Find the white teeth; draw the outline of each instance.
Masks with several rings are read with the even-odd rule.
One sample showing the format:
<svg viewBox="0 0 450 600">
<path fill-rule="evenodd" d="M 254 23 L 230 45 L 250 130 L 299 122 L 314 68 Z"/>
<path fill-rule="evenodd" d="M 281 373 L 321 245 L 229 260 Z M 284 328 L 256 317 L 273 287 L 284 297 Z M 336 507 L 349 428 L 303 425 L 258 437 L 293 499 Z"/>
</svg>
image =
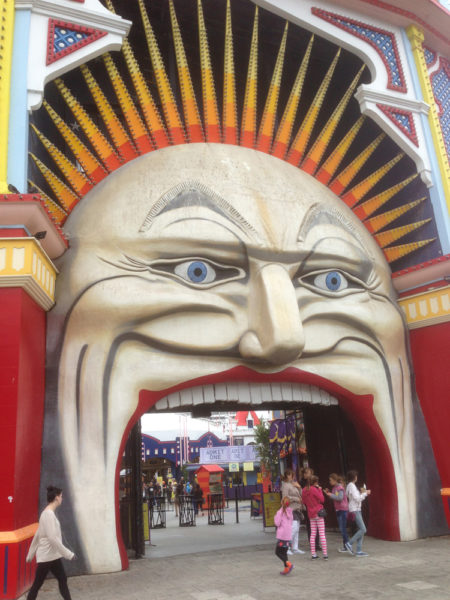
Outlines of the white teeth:
<svg viewBox="0 0 450 600">
<path fill-rule="evenodd" d="M 212 404 L 216 401 L 256 405 L 264 403 L 297 402 L 327 406 L 338 405 L 338 400 L 322 389 L 305 384 L 277 383 L 254 383 L 238 382 L 225 384 L 225 383 L 187 388 L 169 395 L 159 400 L 154 407 L 154 411 L 164 411 L 168 409 L 182 408 L 204 404 Z"/>
</svg>

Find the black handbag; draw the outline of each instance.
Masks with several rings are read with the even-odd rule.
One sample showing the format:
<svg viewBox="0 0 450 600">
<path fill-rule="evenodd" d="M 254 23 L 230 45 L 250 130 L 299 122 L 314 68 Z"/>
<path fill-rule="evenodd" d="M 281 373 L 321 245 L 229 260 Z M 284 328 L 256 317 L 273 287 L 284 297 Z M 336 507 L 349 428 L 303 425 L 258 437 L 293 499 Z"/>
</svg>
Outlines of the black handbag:
<svg viewBox="0 0 450 600">
<path fill-rule="evenodd" d="M 327 516 L 327 512 L 326 512 L 325 508 L 322 508 L 318 511 L 317 516 L 321 518 L 325 518 Z"/>
</svg>

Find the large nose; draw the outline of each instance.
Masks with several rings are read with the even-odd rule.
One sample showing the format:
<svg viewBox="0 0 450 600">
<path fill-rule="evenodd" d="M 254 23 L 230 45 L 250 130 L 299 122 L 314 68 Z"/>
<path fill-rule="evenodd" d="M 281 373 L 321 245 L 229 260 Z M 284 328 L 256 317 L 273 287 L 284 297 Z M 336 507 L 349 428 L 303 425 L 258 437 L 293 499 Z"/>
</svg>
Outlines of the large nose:
<svg viewBox="0 0 450 600">
<path fill-rule="evenodd" d="M 249 328 L 240 340 L 239 349 L 243 357 L 263 360 L 278 365 L 291 362 L 300 355 L 304 347 L 304 333 L 294 286 L 287 270 L 282 264 L 270 264 L 265 266 L 252 277 L 249 304 Z"/>
</svg>

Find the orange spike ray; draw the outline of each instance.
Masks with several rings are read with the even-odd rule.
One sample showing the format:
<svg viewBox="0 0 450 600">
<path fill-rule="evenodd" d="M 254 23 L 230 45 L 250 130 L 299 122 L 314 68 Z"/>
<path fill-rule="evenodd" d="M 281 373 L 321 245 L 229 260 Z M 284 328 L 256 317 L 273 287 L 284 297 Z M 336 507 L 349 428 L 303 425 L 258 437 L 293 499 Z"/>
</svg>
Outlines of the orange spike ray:
<svg viewBox="0 0 450 600">
<path fill-rule="evenodd" d="M 206 141 L 211 142 L 221 142 L 220 122 L 214 83 L 214 77 L 212 69 L 206 28 L 204 20 L 202 5 L 202 0 L 198 0 L 198 20 L 200 48 L 200 57 L 203 101 L 203 113 Z"/>
<path fill-rule="evenodd" d="M 357 207 L 353 209 L 354 214 L 362 221 L 375 212 L 402 189 L 417 177 L 417 173 L 400 182 L 390 188 L 371 198 L 362 203 Z"/>
<path fill-rule="evenodd" d="M 396 241 L 404 236 L 409 233 L 416 230 L 431 221 L 431 218 L 430 218 L 414 223 L 399 227 L 380 233 L 374 235 L 375 238 L 380 247 L 383 248 Z"/>
<path fill-rule="evenodd" d="M 99 112 L 108 131 L 119 155 L 124 161 L 128 161 L 137 157 L 138 155 L 133 145 L 122 124 L 110 104 L 98 83 L 93 76 L 89 68 L 84 63 L 80 68 L 87 85 L 98 108 Z"/>
<path fill-rule="evenodd" d="M 147 127 L 150 132 L 156 148 L 166 147 L 170 144 L 165 127 L 150 91 L 148 88 L 142 73 L 127 38 L 125 38 L 122 45 L 122 50 L 138 99 Z M 110 11 L 115 12 L 111 0 L 106 0 L 106 6 Z"/>
<path fill-rule="evenodd" d="M 355 77 L 319 135 L 302 163 L 301 168 L 308 173 L 314 174 L 326 150 L 334 132 L 349 102 L 358 83 L 364 69 L 366 65 L 363 65 Z"/>
<path fill-rule="evenodd" d="M 425 197 L 417 200 L 406 204 L 367 220 L 363 223 L 369 231 L 374 234 L 395 220 L 402 215 L 411 210 L 426 199 Z"/>
<path fill-rule="evenodd" d="M 122 166 L 114 150 L 105 137 L 87 114 L 80 104 L 61 80 L 57 79 L 55 83 L 62 96 L 71 110 L 89 141 L 102 161 L 110 172 Z"/>
<path fill-rule="evenodd" d="M 37 185 L 32 181 L 28 180 L 29 185 L 36 189 L 39 193 L 45 204 L 55 221 L 58 225 L 62 225 L 68 216 L 66 211 L 60 206 L 52 199 Z"/>
<path fill-rule="evenodd" d="M 335 194 L 340 195 L 351 182 L 374 152 L 386 135 L 381 133 L 377 138 L 366 147 L 349 165 L 334 178 L 329 187 Z"/>
<path fill-rule="evenodd" d="M 169 0 L 169 5 L 174 46 L 178 71 L 185 121 L 185 126 L 189 142 L 205 142 L 199 113 L 191 77 L 180 30 L 173 3 L 173 0 Z"/>
<path fill-rule="evenodd" d="M 300 164 L 310 138 L 320 110 L 330 83 L 338 60 L 340 55 L 341 49 L 339 49 L 336 54 L 321 84 L 292 144 L 287 157 L 287 161 L 296 166 Z"/>
<path fill-rule="evenodd" d="M 39 131 L 35 125 L 31 124 L 32 129 L 57 165 L 77 195 L 82 196 L 86 194 L 93 186 L 93 185 L 85 175 L 72 164 L 62 152 Z"/>
<path fill-rule="evenodd" d="M 377 170 L 342 196 L 342 200 L 349 206 L 351 207 L 355 206 L 372 187 L 379 181 L 402 159 L 404 154 L 400 152 L 397 156 Z"/>
<path fill-rule="evenodd" d="M 256 145 L 257 149 L 263 152 L 269 152 L 272 144 L 273 135 L 275 124 L 276 114 L 280 89 L 284 59 L 286 48 L 286 44 L 288 28 L 288 21 L 286 23 L 279 50 L 268 94 L 261 121 L 257 143 Z"/>
<path fill-rule="evenodd" d="M 223 129 L 224 143 L 231 144 L 238 144 L 238 127 L 236 101 L 236 86 L 235 77 L 234 54 L 231 15 L 230 0 L 227 0 L 226 11 L 225 42 L 224 71 L 223 111 Z"/>
<path fill-rule="evenodd" d="M 241 127 L 241 136 L 240 145 L 253 148 L 255 145 L 257 111 L 257 80 L 258 58 L 258 30 L 259 18 L 258 7 L 255 5 L 255 14 L 250 53 L 243 109 Z"/>
<path fill-rule="evenodd" d="M 299 69 L 287 103 L 282 117 L 281 122 L 275 137 L 275 141 L 273 145 L 272 154 L 279 158 L 284 159 L 291 136 L 296 114 L 300 100 L 302 90 L 311 52 L 314 36 L 311 36 L 308 46 Z"/>
<path fill-rule="evenodd" d="M 146 124 L 154 142 L 156 148 L 162 148 L 171 144 L 167 134 L 163 121 L 137 62 L 128 40 L 125 39 L 122 46 L 122 52 L 126 61 L 128 70 L 133 83 Z"/>
<path fill-rule="evenodd" d="M 185 134 L 179 112 L 160 52 L 143 0 L 138 0 L 149 52 L 165 117 L 170 137 L 173 144 L 181 144 L 186 143 Z"/>
<path fill-rule="evenodd" d="M 101 164 L 79 139 L 65 122 L 44 99 L 43 104 L 49 115 L 77 160 L 82 167 L 85 173 L 93 184 L 99 183 L 108 173 Z"/>
<path fill-rule="evenodd" d="M 338 168 L 360 130 L 365 120 L 365 116 L 361 116 L 354 124 L 323 164 L 315 176 L 316 179 L 327 186 L 329 182 Z"/>
<path fill-rule="evenodd" d="M 129 129 L 132 135 L 134 143 L 140 154 L 144 154 L 153 150 L 153 146 L 144 125 L 125 84 L 110 54 L 106 53 L 103 58 L 109 76 Z"/>
<path fill-rule="evenodd" d="M 66 211 L 70 213 L 79 200 L 79 197 L 72 191 L 47 167 L 33 154 L 29 153 L 40 171 L 53 191 L 58 200 Z"/>
<path fill-rule="evenodd" d="M 385 248 L 383 251 L 389 263 L 391 263 L 411 253 L 436 240 L 436 238 L 429 239 L 407 244 L 396 246 L 389 248 Z"/>
</svg>

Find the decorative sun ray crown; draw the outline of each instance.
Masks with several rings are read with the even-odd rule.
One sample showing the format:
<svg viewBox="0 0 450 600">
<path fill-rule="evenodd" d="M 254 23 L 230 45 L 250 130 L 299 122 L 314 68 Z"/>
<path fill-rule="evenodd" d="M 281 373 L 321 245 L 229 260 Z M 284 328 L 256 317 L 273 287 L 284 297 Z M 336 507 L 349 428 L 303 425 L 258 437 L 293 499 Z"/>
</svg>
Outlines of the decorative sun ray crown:
<svg viewBox="0 0 450 600">
<path fill-rule="evenodd" d="M 229 0 L 224 7 L 224 47 L 222 121 L 220 117 L 207 30 L 201 0 L 197 0 L 199 53 L 202 112 L 198 106 L 195 88 L 173 0 L 168 1 L 181 100 L 178 104 L 144 1 L 137 0 L 158 96 L 156 100 L 128 40 L 123 41 L 122 54 L 133 89 L 129 90 L 123 76 L 109 53 L 103 56 L 104 67 L 115 95 L 113 102 L 120 107 L 121 115 L 117 113 L 88 66 L 84 64 L 80 69 L 103 123 L 101 129 L 62 80 L 56 80 L 56 87 L 74 117 L 76 127 L 83 133 L 82 140 L 45 99 L 44 109 L 76 160 L 76 165 L 33 124 L 33 131 L 56 165 L 57 170 L 46 165 L 34 153 L 29 154 L 53 195 L 54 200 L 31 180 L 29 184 L 38 190 L 58 223 L 62 224 L 78 202 L 98 182 L 125 163 L 143 154 L 171 145 L 199 142 L 210 142 L 242 145 L 276 156 L 309 173 L 337 194 L 364 224 L 383 250 L 388 261 L 392 262 L 435 240 L 435 238 L 392 246 L 397 240 L 428 223 L 432 219 L 424 219 L 388 230 L 380 231 L 425 200 L 421 198 L 380 213 L 380 209 L 416 178 L 413 174 L 371 197 L 367 197 L 371 190 L 404 156 L 400 153 L 371 172 L 367 162 L 385 138 L 384 134 L 379 135 L 349 161 L 350 151 L 365 121 L 364 117 L 359 117 L 337 143 L 335 134 L 363 73 L 363 64 L 314 139 L 314 131 L 341 54 L 338 49 L 309 106 L 304 106 L 303 117 L 299 122 L 299 113 L 314 43 L 313 35 L 299 61 L 298 71 L 278 120 L 288 29 L 286 22 L 258 128 L 257 101 L 262 96 L 258 83 L 259 9 L 255 6 L 243 105 L 239 121 L 231 7 Z M 105 0 L 108 8 L 114 11 L 111 0 Z"/>
</svg>

